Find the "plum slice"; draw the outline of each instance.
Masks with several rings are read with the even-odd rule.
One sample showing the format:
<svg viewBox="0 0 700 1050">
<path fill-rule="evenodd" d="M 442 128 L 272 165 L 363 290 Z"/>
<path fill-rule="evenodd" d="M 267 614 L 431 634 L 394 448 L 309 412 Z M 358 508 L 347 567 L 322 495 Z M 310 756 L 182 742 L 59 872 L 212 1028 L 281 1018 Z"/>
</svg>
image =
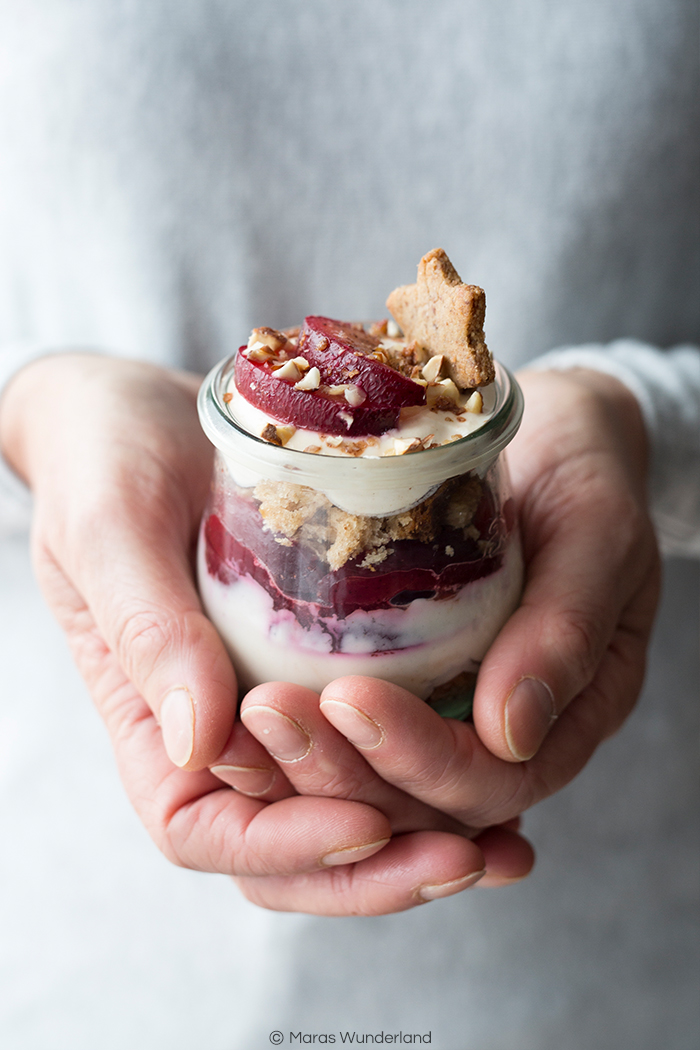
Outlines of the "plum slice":
<svg viewBox="0 0 700 1050">
<path fill-rule="evenodd" d="M 279 421 L 327 434 L 358 437 L 382 434 L 397 425 L 400 408 L 425 404 L 425 389 L 370 354 L 379 346 L 379 340 L 353 325 L 328 318 L 311 316 L 306 318 L 299 337 L 296 355 L 305 359 L 311 368 L 319 368 L 321 388 L 314 390 L 296 390 L 293 381 L 277 377 L 271 361 L 249 360 L 241 350 L 236 360 L 235 385 L 248 402 Z M 345 395 L 345 388 L 350 390 L 354 404 Z M 327 388 L 344 388 L 333 392 Z"/>
</svg>

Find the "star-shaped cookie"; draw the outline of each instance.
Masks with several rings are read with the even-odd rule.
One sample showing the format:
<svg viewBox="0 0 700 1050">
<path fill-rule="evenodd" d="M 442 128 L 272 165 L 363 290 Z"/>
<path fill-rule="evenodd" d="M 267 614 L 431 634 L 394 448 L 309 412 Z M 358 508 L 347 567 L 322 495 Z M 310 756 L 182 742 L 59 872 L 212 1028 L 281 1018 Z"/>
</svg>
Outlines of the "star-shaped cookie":
<svg viewBox="0 0 700 1050">
<path fill-rule="evenodd" d="M 459 387 L 466 389 L 487 384 L 493 381 L 495 375 L 493 361 L 484 339 L 485 295 L 483 289 L 463 283 L 444 250 L 439 248 L 431 251 L 422 258 L 418 267 L 417 284 L 396 288 L 388 298 L 386 305 L 409 341 L 414 341 L 429 350 L 432 355 L 442 354 L 448 363 L 450 376 Z"/>
</svg>

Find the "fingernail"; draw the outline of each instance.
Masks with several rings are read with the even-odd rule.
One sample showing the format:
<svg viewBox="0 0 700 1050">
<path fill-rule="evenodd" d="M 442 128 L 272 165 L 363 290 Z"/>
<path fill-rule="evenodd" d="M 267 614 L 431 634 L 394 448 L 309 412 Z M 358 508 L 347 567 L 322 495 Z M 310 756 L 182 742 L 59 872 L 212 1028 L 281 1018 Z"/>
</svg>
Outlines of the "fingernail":
<svg viewBox="0 0 700 1050">
<path fill-rule="evenodd" d="M 458 879 L 441 884 L 421 886 L 417 892 L 418 897 L 424 901 L 431 901 L 455 894 L 473 885 L 481 879 L 486 874 L 486 868 Z"/>
<path fill-rule="evenodd" d="M 312 746 L 312 739 L 296 722 L 272 708 L 260 705 L 248 708 L 242 714 L 241 718 L 246 727 L 261 741 L 272 756 L 281 761 L 297 761 L 308 754 Z"/>
<path fill-rule="evenodd" d="M 520 761 L 526 761 L 536 754 L 557 717 L 552 690 L 538 678 L 526 676 L 517 683 L 508 698 L 505 707 L 505 733 L 508 746 L 514 758 Z"/>
<path fill-rule="evenodd" d="M 375 853 L 389 842 L 390 838 L 388 837 L 366 845 L 345 848 L 328 854 L 321 859 L 321 863 L 325 866 L 336 866 L 351 863 L 355 863 L 368 857 Z"/>
<path fill-rule="evenodd" d="M 488 883 L 483 888 L 491 889 L 496 888 L 503 888 L 523 881 L 528 878 L 530 873 L 529 872 L 525 875 L 512 877 L 500 877 Z"/>
<path fill-rule="evenodd" d="M 254 797 L 264 794 L 271 788 L 276 776 L 275 771 L 266 768 L 244 767 L 223 764 L 210 767 L 210 771 L 225 783 L 244 794 Z"/>
<path fill-rule="evenodd" d="M 170 760 L 176 765 L 182 767 L 188 762 L 193 753 L 195 720 L 193 699 L 187 691 L 181 688 L 173 690 L 167 694 L 160 708 L 159 717 L 164 746 Z"/>
<path fill-rule="evenodd" d="M 355 746 L 366 749 L 371 749 L 378 746 L 385 740 L 385 733 L 381 726 L 352 706 L 340 701 L 328 699 L 321 702 L 320 707 L 331 723 Z"/>
</svg>

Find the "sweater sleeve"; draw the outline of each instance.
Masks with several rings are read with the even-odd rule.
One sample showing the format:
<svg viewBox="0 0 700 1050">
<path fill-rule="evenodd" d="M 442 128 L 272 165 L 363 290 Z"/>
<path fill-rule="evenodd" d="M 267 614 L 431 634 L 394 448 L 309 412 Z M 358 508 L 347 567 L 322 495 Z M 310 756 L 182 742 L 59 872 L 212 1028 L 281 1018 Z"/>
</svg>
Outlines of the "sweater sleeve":
<svg viewBox="0 0 700 1050">
<path fill-rule="evenodd" d="M 611 375 L 626 385 L 638 400 L 649 436 L 651 455 L 649 484 L 650 509 L 664 554 L 700 558 L 700 351 L 697 347 L 682 345 L 665 352 L 635 340 L 618 340 L 608 345 L 592 344 L 553 350 L 530 363 L 528 367 L 536 370 L 587 368 Z"/>
</svg>

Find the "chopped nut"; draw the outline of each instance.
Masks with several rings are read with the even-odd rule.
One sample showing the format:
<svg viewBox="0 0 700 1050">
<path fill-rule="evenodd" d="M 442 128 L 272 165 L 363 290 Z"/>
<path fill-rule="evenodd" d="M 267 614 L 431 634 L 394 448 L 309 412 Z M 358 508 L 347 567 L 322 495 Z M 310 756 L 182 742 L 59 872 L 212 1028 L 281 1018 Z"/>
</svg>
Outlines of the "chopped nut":
<svg viewBox="0 0 700 1050">
<path fill-rule="evenodd" d="M 314 453 L 314 454 L 322 452 L 321 446 L 315 445 L 309 445 L 302 451 L 309 453 Z"/>
<path fill-rule="evenodd" d="M 388 324 L 389 323 L 387 319 L 383 319 L 383 320 L 372 322 L 369 327 L 369 334 L 379 338 L 387 334 Z"/>
<path fill-rule="evenodd" d="M 352 413 L 341 410 L 337 413 L 349 429 L 355 419 Z"/>
<path fill-rule="evenodd" d="M 368 356 L 373 359 L 379 361 L 380 363 L 387 364 L 388 362 L 387 356 L 384 347 L 379 347 L 370 354 Z"/>
<path fill-rule="evenodd" d="M 367 446 L 367 442 L 363 440 L 353 442 L 344 442 L 344 451 L 348 454 L 355 457 L 361 456 Z"/>
<path fill-rule="evenodd" d="M 451 379 L 443 379 L 437 383 L 431 384 L 427 389 L 427 402 L 429 407 L 435 407 L 435 403 L 439 400 L 449 400 L 451 403 L 450 407 L 453 411 L 456 404 L 458 404 L 460 395 L 457 387 Z"/>
<path fill-rule="evenodd" d="M 312 367 L 302 379 L 294 385 L 294 389 L 304 391 L 310 391 L 318 389 L 320 385 L 320 373 L 318 367 Z"/>
<path fill-rule="evenodd" d="M 326 350 L 330 344 L 329 345 L 329 340 L 324 336 L 319 342 L 316 347 L 317 350 L 322 351 Z"/>
<path fill-rule="evenodd" d="M 254 362 L 265 362 L 271 360 L 274 356 L 273 352 L 269 346 L 258 342 L 249 348 L 243 351 L 245 357 Z"/>
<path fill-rule="evenodd" d="M 284 333 L 269 327 L 260 327 L 252 330 L 248 343 L 248 349 L 252 348 L 257 343 L 266 345 L 273 351 L 279 350 L 284 346 L 287 341 L 287 337 Z"/>
<path fill-rule="evenodd" d="M 346 391 L 348 388 L 348 384 L 338 384 L 340 385 L 328 386 L 321 388 L 325 394 L 332 396 L 345 396 Z"/>
<path fill-rule="evenodd" d="M 445 368 L 446 368 L 444 355 L 439 354 L 430 358 L 428 362 L 422 367 L 422 374 L 425 379 L 430 382 L 434 382 L 441 378 L 445 375 Z"/>
<path fill-rule="evenodd" d="M 229 392 L 228 392 L 223 395 L 223 401 L 227 404 L 231 402 L 233 398 L 233 393 Z"/>
<path fill-rule="evenodd" d="M 387 323 L 387 335 L 391 338 L 400 338 L 402 333 L 399 326 L 393 319 L 389 319 Z"/>
<path fill-rule="evenodd" d="M 445 554 L 449 557 L 453 557 L 455 552 L 453 547 L 451 545 L 447 545 L 445 548 Z"/>
<path fill-rule="evenodd" d="M 289 424 L 283 424 L 276 427 L 277 433 L 282 445 L 286 446 L 289 441 L 296 432 L 296 427 L 291 423 Z"/>
<path fill-rule="evenodd" d="M 480 391 L 475 390 L 468 399 L 464 407 L 467 412 L 479 414 L 483 411 L 483 399 Z"/>
<path fill-rule="evenodd" d="M 346 400 L 351 407 L 356 407 L 362 404 L 367 398 L 366 392 L 356 385 L 348 385 L 344 395 Z"/>
<path fill-rule="evenodd" d="M 302 374 L 300 370 L 293 360 L 290 360 L 274 370 L 274 375 L 278 378 L 287 380 L 291 380 L 295 383 L 299 381 L 302 377 Z"/>
<path fill-rule="evenodd" d="M 303 372 L 307 371 L 310 367 L 309 363 L 303 356 L 298 356 L 291 359 L 296 366 Z"/>
<path fill-rule="evenodd" d="M 396 454 L 401 455 L 417 450 L 422 447 L 422 441 L 418 438 L 394 438 L 394 447 Z"/>
<path fill-rule="evenodd" d="M 453 441 L 457 441 L 462 439 L 465 435 L 464 435 L 460 433 L 455 433 L 451 435 L 451 440 Z"/>
<path fill-rule="evenodd" d="M 268 423 L 265 427 L 260 436 L 265 440 L 273 444 L 282 447 L 282 440 L 278 434 L 277 429 L 272 423 Z"/>
<path fill-rule="evenodd" d="M 342 446 L 344 441 L 343 436 L 337 435 L 328 436 L 324 439 L 327 446 L 336 448 Z"/>
</svg>

